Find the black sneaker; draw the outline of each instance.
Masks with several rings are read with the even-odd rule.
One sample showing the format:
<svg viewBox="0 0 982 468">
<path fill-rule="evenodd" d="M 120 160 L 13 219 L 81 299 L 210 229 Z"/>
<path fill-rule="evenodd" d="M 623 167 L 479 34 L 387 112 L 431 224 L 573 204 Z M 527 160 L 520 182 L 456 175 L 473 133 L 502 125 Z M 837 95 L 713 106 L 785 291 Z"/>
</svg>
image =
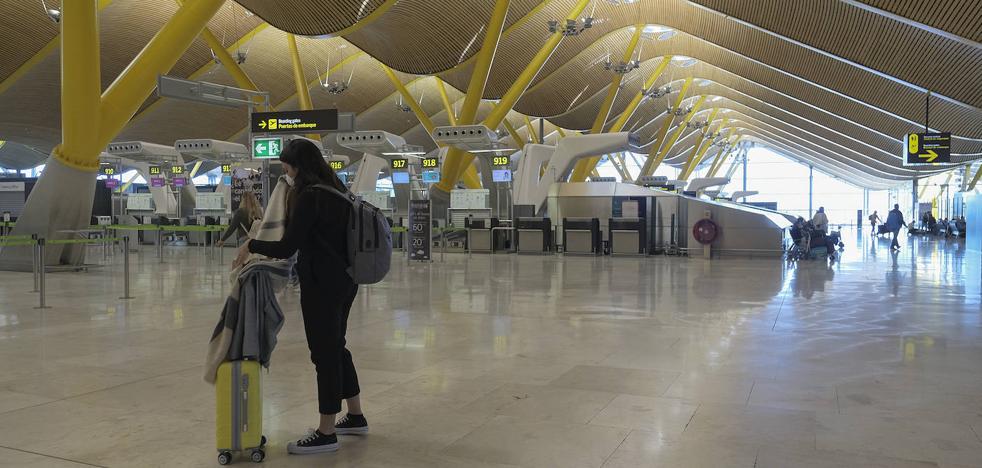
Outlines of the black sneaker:
<svg viewBox="0 0 982 468">
<path fill-rule="evenodd" d="M 288 444 L 288 453 L 295 454 L 310 454 L 332 452 L 337 451 L 340 445 L 336 434 L 325 435 L 318 430 L 310 430 L 305 437 L 297 441 Z"/>
<path fill-rule="evenodd" d="M 368 431 L 368 424 L 364 415 L 357 415 L 349 413 L 335 425 L 337 434 L 346 435 L 366 434 Z"/>
</svg>

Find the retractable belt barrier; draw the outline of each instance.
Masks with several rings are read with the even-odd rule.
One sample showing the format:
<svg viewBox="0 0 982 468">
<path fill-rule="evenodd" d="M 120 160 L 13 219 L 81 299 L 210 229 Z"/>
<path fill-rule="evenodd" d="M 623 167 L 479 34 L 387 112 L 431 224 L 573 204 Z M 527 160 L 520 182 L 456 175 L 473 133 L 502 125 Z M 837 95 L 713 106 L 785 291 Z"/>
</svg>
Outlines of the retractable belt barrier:
<svg viewBox="0 0 982 468">
<path fill-rule="evenodd" d="M 46 245 L 73 245 L 84 244 L 89 245 L 121 242 L 124 246 L 124 295 L 119 299 L 131 299 L 130 290 L 129 237 L 105 237 L 74 239 L 63 239 L 47 240 L 43 237 L 20 235 L 15 236 L 0 236 L 0 247 L 21 247 L 30 246 L 34 248 L 32 261 L 34 280 L 34 288 L 31 292 L 39 292 L 39 309 L 51 308 L 46 303 L 46 293 L 45 280 L 47 267 L 44 263 Z"/>
</svg>

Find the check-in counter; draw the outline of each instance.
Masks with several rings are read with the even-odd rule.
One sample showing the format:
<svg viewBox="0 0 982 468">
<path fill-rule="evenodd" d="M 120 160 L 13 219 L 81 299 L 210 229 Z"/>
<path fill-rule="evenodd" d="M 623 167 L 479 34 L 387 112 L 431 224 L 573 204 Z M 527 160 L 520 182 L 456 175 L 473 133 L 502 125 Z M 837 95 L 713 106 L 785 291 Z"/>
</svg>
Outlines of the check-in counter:
<svg viewBox="0 0 982 468">
<path fill-rule="evenodd" d="M 593 254 L 595 255 L 603 253 L 602 242 L 602 233 L 600 227 L 600 223 L 598 218 L 563 218 L 562 236 L 563 240 L 563 252 L 567 254 Z"/>
<path fill-rule="evenodd" d="M 522 217 L 517 219 L 515 233 L 516 251 L 519 253 L 547 253 L 553 251 L 554 247 L 553 242 L 552 227 L 552 223 L 549 218 L 535 217 Z"/>
<path fill-rule="evenodd" d="M 469 251 L 476 252 L 493 252 L 495 249 L 495 240 L 494 231 L 499 225 L 497 218 L 465 218 L 465 228 L 467 228 L 468 236 L 467 244 Z"/>
<path fill-rule="evenodd" d="M 646 220 L 642 218 L 610 218 L 608 222 L 608 231 L 609 247 L 611 255 L 645 255 L 647 243 L 648 244 L 646 224 Z"/>
</svg>

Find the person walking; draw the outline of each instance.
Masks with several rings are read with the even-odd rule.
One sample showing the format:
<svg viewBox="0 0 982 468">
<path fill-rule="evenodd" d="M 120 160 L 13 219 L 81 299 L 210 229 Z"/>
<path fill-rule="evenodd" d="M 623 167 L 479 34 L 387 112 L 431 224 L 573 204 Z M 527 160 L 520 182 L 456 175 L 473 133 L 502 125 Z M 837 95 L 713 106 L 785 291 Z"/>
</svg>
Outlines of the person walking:
<svg viewBox="0 0 982 468">
<path fill-rule="evenodd" d="M 818 211 L 815 214 L 812 219 L 812 223 L 817 231 L 827 233 L 829 220 L 826 214 L 825 215 L 824 207 L 819 207 Z"/>
<path fill-rule="evenodd" d="M 870 233 L 874 236 L 877 235 L 877 225 L 882 222 L 881 217 L 880 219 L 876 210 L 874 210 L 873 214 L 869 215 L 869 220 L 872 227 L 872 232 Z"/>
<path fill-rule="evenodd" d="M 235 233 L 239 242 L 247 237 L 254 221 L 263 219 L 263 210 L 254 194 L 248 191 L 243 193 L 239 207 L 235 211 L 227 229 L 222 236 L 216 243 L 217 247 L 222 247 L 230 236 Z"/>
<path fill-rule="evenodd" d="M 903 215 L 899 209 L 899 204 L 895 204 L 893 209 L 889 213 L 885 225 L 888 231 L 892 233 L 893 236 L 891 244 L 891 249 L 899 250 L 900 246 L 899 245 L 898 238 L 899 232 L 901 227 L 907 227 Z"/>
<path fill-rule="evenodd" d="M 351 353 L 345 346 L 346 323 L 359 288 L 345 270 L 348 266 L 346 228 L 349 221 L 351 206 L 348 201 L 315 185 L 326 185 L 346 194 L 347 188 L 325 161 L 320 150 L 308 140 L 296 139 L 287 144 L 279 158 L 286 173 L 294 182 L 291 195 L 288 199 L 286 229 L 281 241 L 249 240 L 240 247 L 236 263 L 242 263 L 251 252 L 285 260 L 299 251 L 297 268 L 300 284 L 300 299 L 305 332 L 316 374 L 319 416 L 319 425 L 297 441 L 288 444 L 288 453 L 309 454 L 337 451 L 339 447 L 338 434 L 364 434 L 368 432 L 368 423 L 362 412 L 358 380 Z M 341 421 L 336 421 L 342 400 L 346 400 L 348 413 Z"/>
</svg>

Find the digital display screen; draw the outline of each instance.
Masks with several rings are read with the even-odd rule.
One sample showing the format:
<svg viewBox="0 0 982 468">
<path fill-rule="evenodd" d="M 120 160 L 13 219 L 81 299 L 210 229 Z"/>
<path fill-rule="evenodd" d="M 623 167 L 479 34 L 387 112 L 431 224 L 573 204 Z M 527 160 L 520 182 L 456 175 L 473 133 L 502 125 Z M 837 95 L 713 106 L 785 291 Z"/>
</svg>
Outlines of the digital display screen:
<svg viewBox="0 0 982 468">
<path fill-rule="evenodd" d="M 492 176 L 493 182 L 508 182 L 512 181 L 512 172 L 507 169 L 497 169 L 492 171 Z"/>
<path fill-rule="evenodd" d="M 178 165 L 173 165 L 175 166 L 171 166 L 170 171 L 171 169 L 171 174 L 177 175 L 178 174 L 183 174 L 185 169 L 184 166 Z"/>
<path fill-rule="evenodd" d="M 510 156 L 492 156 L 492 166 L 501 167 L 510 165 Z"/>
<path fill-rule="evenodd" d="M 425 183 L 440 183 L 440 171 L 424 171 L 422 174 L 422 181 Z"/>
<path fill-rule="evenodd" d="M 348 174 L 344 173 L 338 173 L 337 175 L 342 182 L 343 184 L 347 185 L 348 183 Z"/>
<path fill-rule="evenodd" d="M 339 160 L 331 160 L 333 161 L 329 161 L 329 165 L 333 170 L 337 171 L 341 170 L 345 167 L 345 163 L 343 161 Z"/>
<path fill-rule="evenodd" d="M 223 184 L 226 185 L 231 186 L 232 184 L 232 176 L 224 176 L 223 179 Z"/>
<path fill-rule="evenodd" d="M 116 175 L 117 171 L 115 166 L 109 165 L 103 165 L 99 168 L 101 169 L 101 173 L 102 175 L 111 176 Z"/>
<path fill-rule="evenodd" d="M 410 184 L 410 177 L 408 172 L 398 171 L 400 172 L 392 172 L 392 184 Z"/>
<path fill-rule="evenodd" d="M 407 168 L 408 164 L 408 160 L 406 159 L 393 159 L 390 163 L 390 167 L 393 169 L 403 169 Z"/>
<path fill-rule="evenodd" d="M 221 172 L 224 174 L 229 174 L 233 172 L 233 166 L 230 164 L 222 164 L 221 168 Z"/>
<path fill-rule="evenodd" d="M 439 167 L 439 159 L 437 158 L 426 158 L 422 159 L 422 167 L 425 168 L 435 168 Z"/>
<path fill-rule="evenodd" d="M 149 166 L 148 171 L 149 169 L 149 175 L 154 176 L 160 175 L 161 173 L 161 168 L 158 166 Z"/>
</svg>

